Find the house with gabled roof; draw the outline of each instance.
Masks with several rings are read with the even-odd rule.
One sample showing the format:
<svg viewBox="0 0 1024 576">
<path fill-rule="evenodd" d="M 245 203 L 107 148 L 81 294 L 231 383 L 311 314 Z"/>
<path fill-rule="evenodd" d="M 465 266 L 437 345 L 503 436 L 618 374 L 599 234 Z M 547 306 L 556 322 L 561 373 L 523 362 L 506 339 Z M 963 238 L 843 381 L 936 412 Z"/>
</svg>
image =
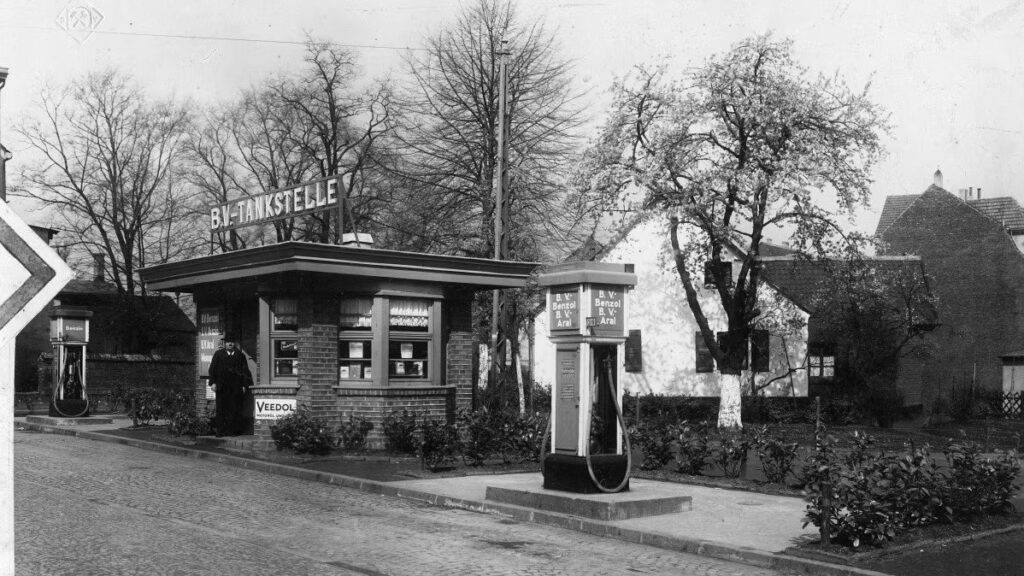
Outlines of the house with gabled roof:
<svg viewBox="0 0 1024 576">
<path fill-rule="evenodd" d="M 625 388 L 632 393 L 709 397 L 719 395 L 719 376 L 703 342 L 672 261 L 667 232 L 662 223 L 652 219 L 634 221 L 602 244 L 591 238 L 575 255 L 598 261 L 632 263 L 638 282 L 628 297 L 627 330 L 640 330 L 642 372 L 626 374 Z M 787 247 L 763 242 L 760 248 L 762 270 L 761 311 L 752 344 L 751 364 L 755 367 L 753 385 L 769 396 L 835 396 L 845 366 L 842 360 L 843 346 L 840 338 L 815 319 L 817 296 L 829 272 L 823 262 L 806 259 Z M 554 347 L 547 339 L 546 313 L 535 316 L 534 380 L 545 385 L 554 382 Z M 903 389 L 906 404 L 920 403 L 920 364 L 910 360 L 901 363 L 897 386 Z M 697 286 L 698 296 L 714 330 L 726 330 L 726 320 L 713 286 Z M 909 268 L 924 282 L 921 258 L 909 256 L 872 258 L 871 265 Z M 769 350 L 765 362 L 756 361 L 760 348 Z M 732 258 L 739 262 L 738 247 Z"/>
<path fill-rule="evenodd" d="M 931 335 L 939 352 L 927 364 L 922 375 L 925 382 L 922 401 L 926 409 L 955 386 L 973 386 L 994 390 L 1002 387 L 1003 357 L 1024 347 L 1024 211 L 1014 199 L 1007 197 L 982 198 L 980 189 L 969 188 L 954 194 L 944 188 L 941 171 L 936 171 L 932 185 L 918 195 L 888 196 L 875 233 L 884 242 L 886 254 L 919 256 L 930 274 L 942 326 Z"/>
</svg>

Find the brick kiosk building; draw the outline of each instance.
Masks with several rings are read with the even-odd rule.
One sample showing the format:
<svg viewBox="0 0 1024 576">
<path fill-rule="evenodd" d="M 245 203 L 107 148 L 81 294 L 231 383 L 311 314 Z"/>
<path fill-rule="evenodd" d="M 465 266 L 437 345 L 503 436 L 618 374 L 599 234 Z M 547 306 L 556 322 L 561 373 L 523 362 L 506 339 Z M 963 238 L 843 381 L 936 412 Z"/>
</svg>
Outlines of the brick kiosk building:
<svg viewBox="0 0 1024 576">
<path fill-rule="evenodd" d="M 214 408 L 206 383 L 209 359 L 226 331 L 238 333 L 242 350 L 251 356 L 254 379 L 254 432 L 258 440 L 269 442 L 271 420 L 255 408 L 292 400 L 301 408 L 337 427 L 351 416 L 366 418 L 376 425 L 369 438 L 370 446 L 382 447 L 381 422 L 387 413 L 405 408 L 429 418 L 452 420 L 458 410 L 472 408 L 475 351 L 471 309 L 475 290 L 524 287 L 536 264 L 298 242 L 286 242 L 145 268 L 140 273 L 149 290 L 194 293 L 198 334 L 196 368 L 197 412 L 201 414 Z"/>
</svg>

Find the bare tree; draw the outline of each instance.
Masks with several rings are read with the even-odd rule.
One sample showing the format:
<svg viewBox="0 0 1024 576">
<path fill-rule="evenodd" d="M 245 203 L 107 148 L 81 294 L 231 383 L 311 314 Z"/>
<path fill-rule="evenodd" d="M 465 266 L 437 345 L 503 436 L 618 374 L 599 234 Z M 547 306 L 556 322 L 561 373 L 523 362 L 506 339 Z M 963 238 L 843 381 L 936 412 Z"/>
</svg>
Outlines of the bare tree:
<svg viewBox="0 0 1024 576">
<path fill-rule="evenodd" d="M 503 219 L 507 233 L 501 253 L 510 259 L 534 259 L 552 247 L 563 249 L 577 230 L 579 212 L 566 202 L 564 179 L 578 143 L 577 130 L 581 123 L 580 94 L 573 89 L 571 62 L 559 57 L 556 39 L 539 21 L 525 22 L 517 16 L 514 3 L 506 0 L 479 0 L 465 6 L 454 22 L 427 38 L 423 50 L 409 53 L 405 66 L 412 81 L 403 98 L 404 119 L 401 131 L 402 161 L 397 167 L 405 193 L 401 212 L 394 216 L 395 229 L 431 250 L 487 257 L 493 255 L 494 183 L 496 175 L 499 92 L 499 57 L 503 49 L 508 52 L 507 108 L 509 153 Z"/>
<path fill-rule="evenodd" d="M 761 272 L 758 256 L 765 233 L 775 227 L 789 226 L 796 244 L 804 254 L 825 254 L 840 231 L 837 217 L 868 201 L 871 170 L 882 154 L 880 135 L 887 127 L 881 111 L 861 92 L 852 92 L 839 78 L 807 78 L 806 70 L 791 59 L 791 42 L 775 40 L 769 35 L 744 40 L 676 83 L 666 78 L 665 68 L 641 69 L 633 79 L 617 85 L 613 112 L 597 146 L 590 151 L 581 180 L 612 200 L 665 219 L 674 254 L 674 262 L 690 308 L 722 375 L 719 427 L 741 426 L 740 393 L 748 353 L 751 329 L 761 312 L 758 306 Z M 719 303 L 727 318 L 728 332 L 719 341 L 698 298 L 694 277 L 702 277 L 705 264 L 713 277 Z M 720 262 L 731 252 L 740 252 L 738 275 Z"/>
<path fill-rule="evenodd" d="M 338 236 L 348 230 L 364 229 L 380 205 L 380 191 L 370 184 L 381 159 L 388 156 L 383 144 L 392 128 L 393 118 L 391 89 L 386 81 L 374 82 L 366 89 L 357 88 L 358 70 L 352 54 L 347 50 L 331 43 L 310 38 L 307 42 L 304 60 L 306 68 L 301 75 L 272 84 L 269 91 L 303 127 L 303 134 L 289 143 L 311 160 L 315 176 L 343 175 L 339 198 L 345 201 L 346 224 L 334 223 L 334 229 Z M 304 231 L 307 238 L 331 242 L 332 212 L 325 212 L 312 217 L 313 227 Z"/>
<path fill-rule="evenodd" d="M 129 76 L 112 69 L 86 75 L 57 91 L 49 90 L 40 95 L 42 118 L 25 122 L 17 131 L 42 160 L 22 171 L 19 191 L 51 207 L 64 232 L 88 252 L 104 254 L 111 265 L 112 279 L 123 299 L 128 321 L 122 343 L 124 350 L 135 351 L 143 344 L 140 340 L 145 325 L 144 310 L 138 309 L 145 301 L 133 297 L 142 291 L 136 274 L 139 267 L 193 254 L 201 240 L 187 222 L 181 187 L 173 172 L 190 119 L 187 108 L 171 102 L 150 102 Z"/>
</svg>

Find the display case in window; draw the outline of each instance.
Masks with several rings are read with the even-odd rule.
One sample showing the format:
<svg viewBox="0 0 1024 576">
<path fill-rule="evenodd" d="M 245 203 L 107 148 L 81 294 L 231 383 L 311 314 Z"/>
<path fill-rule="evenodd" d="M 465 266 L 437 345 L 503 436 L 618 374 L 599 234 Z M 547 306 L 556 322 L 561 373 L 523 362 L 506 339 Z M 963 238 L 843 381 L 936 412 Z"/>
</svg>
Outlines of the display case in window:
<svg viewBox="0 0 1024 576">
<path fill-rule="evenodd" d="M 339 342 L 339 380 L 367 380 L 372 378 L 372 340 L 343 340 Z"/>
<path fill-rule="evenodd" d="M 299 372 L 298 347 L 297 348 L 298 341 L 293 339 L 274 339 L 272 349 L 274 373 L 274 377 L 296 377 Z"/>
<path fill-rule="evenodd" d="M 428 379 L 428 374 L 430 341 L 415 341 L 393 340 L 389 343 L 388 358 L 389 379 Z"/>
<path fill-rule="evenodd" d="M 411 332 L 428 332 L 430 328 L 430 312 L 432 304 L 430 300 L 391 298 L 389 306 L 389 327 L 390 331 Z"/>
</svg>

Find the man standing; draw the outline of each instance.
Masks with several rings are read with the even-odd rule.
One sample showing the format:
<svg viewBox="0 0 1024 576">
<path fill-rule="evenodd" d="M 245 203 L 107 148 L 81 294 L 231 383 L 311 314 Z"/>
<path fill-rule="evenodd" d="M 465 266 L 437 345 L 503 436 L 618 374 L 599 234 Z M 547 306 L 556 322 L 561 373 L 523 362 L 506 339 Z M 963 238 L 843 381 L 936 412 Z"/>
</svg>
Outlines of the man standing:
<svg viewBox="0 0 1024 576">
<path fill-rule="evenodd" d="M 241 434 L 244 421 L 241 413 L 245 394 L 253 383 L 246 356 L 237 348 L 237 337 L 230 332 L 224 335 L 224 347 L 214 353 L 209 370 L 209 382 L 216 395 L 215 427 L 217 436 Z"/>
</svg>

